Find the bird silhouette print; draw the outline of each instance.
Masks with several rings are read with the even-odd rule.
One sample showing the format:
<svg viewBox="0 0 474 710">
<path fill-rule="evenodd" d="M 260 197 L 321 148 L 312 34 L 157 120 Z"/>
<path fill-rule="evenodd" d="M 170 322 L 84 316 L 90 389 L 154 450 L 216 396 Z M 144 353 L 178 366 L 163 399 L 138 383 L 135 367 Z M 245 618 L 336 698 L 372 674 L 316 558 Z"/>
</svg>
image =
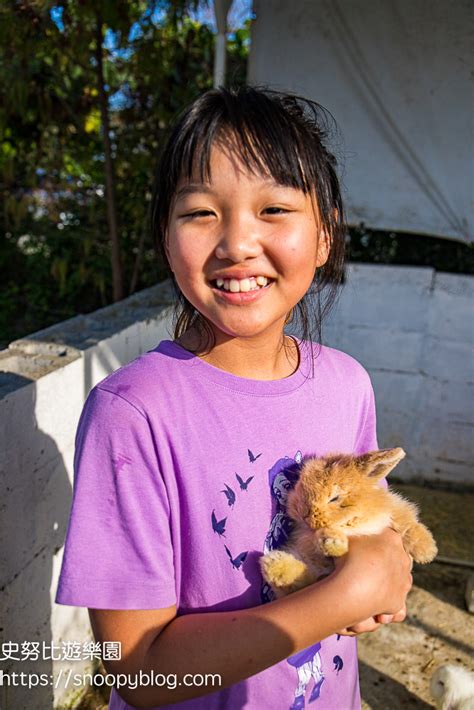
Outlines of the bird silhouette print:
<svg viewBox="0 0 474 710">
<path fill-rule="evenodd" d="M 217 519 L 215 513 L 213 509 L 211 518 L 212 522 L 213 531 L 218 534 L 219 537 L 224 536 L 225 538 L 225 525 L 227 518 L 224 518 L 219 521 Z"/>
<path fill-rule="evenodd" d="M 250 476 L 245 482 L 237 473 L 235 474 L 240 486 L 241 491 L 246 491 L 248 488 L 249 483 L 253 480 L 254 476 Z"/>
<path fill-rule="evenodd" d="M 250 463 L 254 463 L 262 454 L 262 453 L 256 455 L 255 456 L 249 448 L 248 451 L 248 455 Z"/>
<path fill-rule="evenodd" d="M 243 552 L 239 554 L 236 558 L 233 558 L 231 553 L 229 549 L 228 549 L 226 545 L 224 545 L 227 555 L 228 555 L 234 569 L 239 569 L 242 565 L 246 558 L 247 557 L 248 551 Z"/>
<path fill-rule="evenodd" d="M 229 506 L 233 506 L 235 502 L 236 498 L 236 496 L 233 490 L 227 484 L 223 484 L 225 485 L 225 490 L 220 491 L 225 494 Z"/>
<path fill-rule="evenodd" d="M 340 670 L 342 670 L 344 664 L 342 659 L 340 656 L 336 655 L 333 659 L 334 667 L 334 669 L 337 673 L 338 674 Z"/>
</svg>

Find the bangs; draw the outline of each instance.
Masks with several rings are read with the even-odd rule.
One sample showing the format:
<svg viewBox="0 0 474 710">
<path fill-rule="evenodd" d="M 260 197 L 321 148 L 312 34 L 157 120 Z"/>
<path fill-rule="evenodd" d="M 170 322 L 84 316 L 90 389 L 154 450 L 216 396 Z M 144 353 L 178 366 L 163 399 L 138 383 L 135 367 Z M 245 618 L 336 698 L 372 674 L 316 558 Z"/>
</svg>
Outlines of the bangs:
<svg viewBox="0 0 474 710">
<path fill-rule="evenodd" d="M 172 148 L 163 162 L 163 173 L 167 178 L 169 193 L 174 193 L 180 181 L 190 181 L 197 174 L 202 182 L 210 182 L 210 163 L 212 147 L 218 143 L 225 144 L 253 174 L 272 178 L 276 183 L 301 190 L 305 193 L 315 193 L 320 210 L 325 211 L 325 204 L 332 198 L 322 186 L 328 183 L 326 172 L 327 154 L 322 145 L 330 131 L 331 123 L 335 126 L 332 116 L 318 104 L 309 100 L 268 90 L 263 91 L 248 87 L 242 87 L 234 91 L 210 91 L 195 101 L 190 109 L 182 117 L 178 128 L 170 138 L 169 144 Z"/>
</svg>

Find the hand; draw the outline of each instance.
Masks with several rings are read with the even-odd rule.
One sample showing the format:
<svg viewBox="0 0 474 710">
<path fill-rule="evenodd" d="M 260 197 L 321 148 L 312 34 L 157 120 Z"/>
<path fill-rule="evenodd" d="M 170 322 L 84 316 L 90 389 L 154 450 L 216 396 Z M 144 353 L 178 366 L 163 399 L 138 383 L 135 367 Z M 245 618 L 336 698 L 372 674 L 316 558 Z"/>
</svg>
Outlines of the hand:
<svg viewBox="0 0 474 710">
<path fill-rule="evenodd" d="M 394 623 L 399 623 L 405 620 L 406 616 L 406 605 L 400 611 L 395 614 L 380 614 L 354 625 L 341 630 L 337 632 L 339 635 L 348 636 L 356 636 L 365 633 L 370 633 L 376 630 L 385 624 Z"/>
<path fill-rule="evenodd" d="M 343 576 L 347 589 L 347 602 L 354 611 L 354 624 L 349 625 L 346 629 L 361 628 L 365 631 L 375 630 L 381 622 L 388 621 L 387 617 L 396 617 L 396 621 L 401 620 L 401 615 L 406 603 L 406 597 L 413 583 L 411 572 L 412 560 L 404 549 L 401 536 L 389 528 L 377 535 L 350 538 L 349 551 L 346 555 L 335 559 L 336 571 Z M 357 624 L 364 624 L 360 628 Z"/>
</svg>

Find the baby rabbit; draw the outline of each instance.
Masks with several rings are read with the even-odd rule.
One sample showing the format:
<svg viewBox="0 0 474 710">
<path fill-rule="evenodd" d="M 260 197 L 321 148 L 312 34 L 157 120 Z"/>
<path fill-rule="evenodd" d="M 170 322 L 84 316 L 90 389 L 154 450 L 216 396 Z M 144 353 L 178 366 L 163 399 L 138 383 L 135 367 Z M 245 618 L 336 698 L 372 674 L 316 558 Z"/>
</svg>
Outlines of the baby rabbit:
<svg viewBox="0 0 474 710">
<path fill-rule="evenodd" d="M 418 521 L 417 507 L 396 493 L 388 491 L 377 484 L 379 480 L 387 475 L 406 454 L 400 447 L 367 453 L 359 456 L 339 454 L 320 458 L 309 457 L 304 461 L 299 478 L 294 488 L 289 492 L 287 502 L 287 514 L 295 522 L 288 543 L 283 549 L 270 551 L 259 560 L 263 576 L 278 597 L 284 596 L 318 580 L 332 572 L 334 565 L 331 558 L 343 555 L 348 551 L 348 538 L 352 536 L 376 534 L 390 527 L 402 535 L 405 548 L 416 562 L 429 563 L 437 554 L 436 544 L 429 530 Z"/>
<path fill-rule="evenodd" d="M 451 664 L 447 664 L 438 668 L 433 675 L 430 684 L 430 689 L 438 710 L 474 710 L 474 674 L 461 666 Z"/>
</svg>

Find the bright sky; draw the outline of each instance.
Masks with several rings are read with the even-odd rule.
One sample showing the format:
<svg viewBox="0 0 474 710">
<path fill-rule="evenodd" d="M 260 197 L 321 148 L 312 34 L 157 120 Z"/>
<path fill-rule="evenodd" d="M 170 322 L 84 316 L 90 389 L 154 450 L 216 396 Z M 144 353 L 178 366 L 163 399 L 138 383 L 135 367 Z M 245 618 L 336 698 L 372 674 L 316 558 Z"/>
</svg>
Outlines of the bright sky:
<svg viewBox="0 0 474 710">
<path fill-rule="evenodd" d="M 229 33 L 243 26 L 246 20 L 252 16 L 252 0 L 233 0 L 228 17 L 228 21 Z M 191 12 L 190 16 L 216 29 L 213 6 L 212 0 L 208 6 L 201 5 L 196 12 Z M 59 4 L 51 8 L 50 13 L 52 20 L 61 31 L 64 29 L 63 18 L 63 7 Z M 141 31 L 139 21 L 132 26 L 128 39 L 132 41 L 139 36 Z M 106 39 L 106 45 L 108 49 L 113 49 L 115 43 L 113 37 L 113 33 L 109 30 Z M 162 11 L 156 10 L 152 19 L 155 22 L 159 22 Z"/>
</svg>

